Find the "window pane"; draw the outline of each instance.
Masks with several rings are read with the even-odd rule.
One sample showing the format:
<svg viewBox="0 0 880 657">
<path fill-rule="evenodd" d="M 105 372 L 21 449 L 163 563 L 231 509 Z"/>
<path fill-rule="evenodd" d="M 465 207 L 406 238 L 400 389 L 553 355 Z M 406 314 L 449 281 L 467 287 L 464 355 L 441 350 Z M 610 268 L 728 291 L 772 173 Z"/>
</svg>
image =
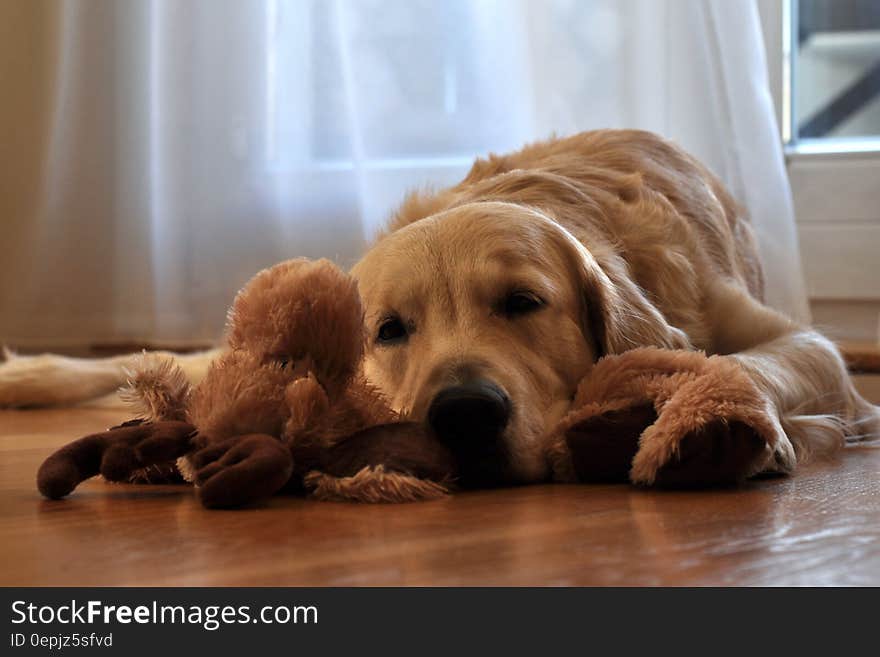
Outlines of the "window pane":
<svg viewBox="0 0 880 657">
<path fill-rule="evenodd" d="M 792 16 L 795 25 L 792 31 L 793 67 L 793 136 L 794 140 L 830 138 L 875 138 L 880 136 L 880 0 L 794 0 Z"/>
</svg>

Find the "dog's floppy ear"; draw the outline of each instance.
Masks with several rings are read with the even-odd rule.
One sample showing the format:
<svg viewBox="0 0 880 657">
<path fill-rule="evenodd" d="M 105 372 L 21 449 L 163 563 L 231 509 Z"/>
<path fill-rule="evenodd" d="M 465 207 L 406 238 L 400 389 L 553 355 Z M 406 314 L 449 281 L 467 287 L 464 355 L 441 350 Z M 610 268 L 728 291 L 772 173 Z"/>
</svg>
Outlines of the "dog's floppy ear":
<svg viewBox="0 0 880 657">
<path fill-rule="evenodd" d="M 684 332 L 670 325 L 662 314 L 650 301 L 630 276 L 626 263 L 618 255 L 609 255 L 602 264 L 581 246 L 580 252 L 583 268 L 583 289 L 585 333 L 593 336 L 597 349 L 597 356 L 622 353 L 633 348 L 653 346 L 670 349 L 687 349 L 692 347 Z"/>
<path fill-rule="evenodd" d="M 622 353 L 631 349 L 651 346 L 668 349 L 691 349 L 692 345 L 684 332 L 670 324 L 657 307 L 653 305 L 644 292 L 633 280 L 626 261 L 611 248 L 594 253 L 563 227 L 547 218 L 545 225 L 551 228 L 551 234 L 567 255 L 579 285 L 582 318 L 581 323 L 584 336 L 592 341 L 596 357 Z"/>
</svg>

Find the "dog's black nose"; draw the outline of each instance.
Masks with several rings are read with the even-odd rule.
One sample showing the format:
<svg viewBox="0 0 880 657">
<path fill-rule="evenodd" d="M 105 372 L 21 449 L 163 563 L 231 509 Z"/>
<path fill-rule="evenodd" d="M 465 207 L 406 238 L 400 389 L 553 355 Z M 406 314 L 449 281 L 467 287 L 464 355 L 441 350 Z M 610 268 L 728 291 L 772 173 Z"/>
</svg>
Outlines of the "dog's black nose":
<svg viewBox="0 0 880 657">
<path fill-rule="evenodd" d="M 494 446 L 507 424 L 510 414 L 510 400 L 503 390 L 492 382 L 479 380 L 443 389 L 433 400 L 428 412 L 428 423 L 439 439 L 454 449 L 481 449 L 490 445 Z"/>
</svg>

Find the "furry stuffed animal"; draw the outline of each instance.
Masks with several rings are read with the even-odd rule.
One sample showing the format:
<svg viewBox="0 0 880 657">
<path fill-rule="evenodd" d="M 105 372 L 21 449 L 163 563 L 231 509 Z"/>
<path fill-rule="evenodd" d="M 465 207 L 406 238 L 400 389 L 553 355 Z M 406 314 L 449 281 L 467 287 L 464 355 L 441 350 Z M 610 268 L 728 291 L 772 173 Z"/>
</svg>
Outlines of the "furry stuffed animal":
<svg viewBox="0 0 880 657">
<path fill-rule="evenodd" d="M 320 499 L 343 499 L 374 502 L 424 499 L 444 495 L 455 475 L 449 452 L 418 424 L 396 415 L 358 372 L 364 346 L 363 311 L 354 281 L 329 262 L 300 260 L 285 261 L 256 275 L 237 296 L 229 315 L 228 351 L 212 365 L 204 380 L 192 389 L 174 363 L 146 358 L 132 377 L 124 397 L 139 407 L 139 418 L 99 434 L 87 436 L 58 450 L 41 465 L 37 479 L 40 492 L 54 499 L 68 495 L 80 482 L 99 473 L 112 482 L 148 480 L 177 471 L 196 486 L 201 502 L 208 507 L 232 507 L 261 500 L 283 489 L 305 491 Z"/>
</svg>

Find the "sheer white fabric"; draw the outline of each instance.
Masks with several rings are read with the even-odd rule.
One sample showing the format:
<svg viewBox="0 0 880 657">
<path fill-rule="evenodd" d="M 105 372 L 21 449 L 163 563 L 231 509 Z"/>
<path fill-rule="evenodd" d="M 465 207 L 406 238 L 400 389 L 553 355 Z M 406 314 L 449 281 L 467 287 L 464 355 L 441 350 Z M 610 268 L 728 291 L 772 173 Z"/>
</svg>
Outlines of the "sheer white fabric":
<svg viewBox="0 0 880 657">
<path fill-rule="evenodd" d="M 714 170 L 749 209 L 760 238 L 772 304 L 803 320 L 807 315 L 791 202 L 767 81 L 757 10 L 752 0 L 461 0 L 255 1 L 229 0 L 69 0 L 56 5 L 59 43 L 45 165 L 33 216 L 12 218 L 28 229 L 12 231 L 14 256 L 0 263 L 6 293 L 0 300 L 0 338 L 14 345 L 136 340 L 179 343 L 217 338 L 232 294 L 256 269 L 291 256 L 329 257 L 346 266 L 355 261 L 370 236 L 409 188 L 454 183 L 467 169 L 474 155 L 517 148 L 527 141 L 599 127 L 641 127 L 676 139 Z"/>
</svg>

